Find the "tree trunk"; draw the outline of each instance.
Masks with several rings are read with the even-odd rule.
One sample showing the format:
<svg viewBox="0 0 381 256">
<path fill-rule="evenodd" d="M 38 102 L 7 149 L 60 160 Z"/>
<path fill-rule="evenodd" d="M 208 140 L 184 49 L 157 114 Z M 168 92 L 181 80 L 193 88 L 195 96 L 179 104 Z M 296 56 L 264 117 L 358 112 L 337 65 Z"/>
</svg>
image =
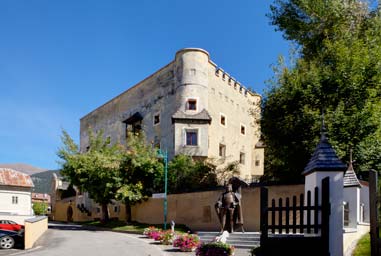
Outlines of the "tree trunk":
<svg viewBox="0 0 381 256">
<path fill-rule="evenodd" d="M 108 205 L 108 203 L 103 203 L 101 204 L 102 208 L 102 213 L 101 222 L 105 223 L 109 221 Z"/>
<path fill-rule="evenodd" d="M 131 207 L 130 201 L 127 198 L 125 201 L 126 220 L 127 223 L 131 223 L 132 220 Z"/>
</svg>

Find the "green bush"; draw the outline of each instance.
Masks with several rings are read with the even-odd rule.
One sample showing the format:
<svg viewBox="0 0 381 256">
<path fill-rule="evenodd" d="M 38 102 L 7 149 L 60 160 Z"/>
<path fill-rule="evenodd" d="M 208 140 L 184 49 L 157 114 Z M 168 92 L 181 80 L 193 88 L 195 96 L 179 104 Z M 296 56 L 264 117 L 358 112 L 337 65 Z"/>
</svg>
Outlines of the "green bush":
<svg viewBox="0 0 381 256">
<path fill-rule="evenodd" d="M 199 256 L 215 256 L 226 255 L 230 256 L 233 255 L 235 248 L 232 246 L 228 244 L 220 242 L 214 242 L 210 243 L 204 243 L 199 246 L 196 251 L 196 255 Z"/>
<path fill-rule="evenodd" d="M 42 202 L 34 202 L 32 207 L 35 214 L 36 215 L 44 215 L 46 214 L 48 209 L 48 205 L 46 203 Z"/>
</svg>

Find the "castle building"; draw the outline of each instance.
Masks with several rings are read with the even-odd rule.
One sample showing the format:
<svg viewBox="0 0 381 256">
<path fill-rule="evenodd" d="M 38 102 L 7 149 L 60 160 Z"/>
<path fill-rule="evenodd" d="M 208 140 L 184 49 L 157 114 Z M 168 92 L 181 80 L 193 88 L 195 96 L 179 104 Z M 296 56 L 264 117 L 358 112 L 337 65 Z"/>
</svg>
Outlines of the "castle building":
<svg viewBox="0 0 381 256">
<path fill-rule="evenodd" d="M 103 130 L 105 135 L 110 137 L 112 143 L 127 143 L 129 131 L 136 132 L 142 129 L 146 136 L 147 142 L 168 151 L 169 160 L 179 154 L 186 154 L 198 159 L 214 159 L 219 167 L 234 161 L 239 161 L 240 177 L 249 181 L 263 175 L 264 149 L 259 140 L 260 134 L 260 128 L 257 122 L 259 117 L 261 96 L 248 90 L 232 77 L 211 61 L 209 53 L 202 49 L 192 48 L 188 48 L 177 51 L 174 60 L 153 74 L 129 89 L 83 117 L 80 121 L 80 143 L 81 151 L 85 152 L 88 145 L 88 128 L 98 131 Z"/>
</svg>

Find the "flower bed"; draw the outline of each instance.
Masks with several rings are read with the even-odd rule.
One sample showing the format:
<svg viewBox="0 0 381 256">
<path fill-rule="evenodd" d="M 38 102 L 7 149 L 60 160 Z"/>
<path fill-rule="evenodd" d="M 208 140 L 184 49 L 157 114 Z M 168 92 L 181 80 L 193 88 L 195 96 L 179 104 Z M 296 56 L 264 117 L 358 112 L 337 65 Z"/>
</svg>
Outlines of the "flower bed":
<svg viewBox="0 0 381 256">
<path fill-rule="evenodd" d="M 153 239 L 156 240 L 161 236 L 162 230 L 157 228 L 153 226 L 149 226 L 151 227 L 146 228 L 143 233 L 145 235 L 148 237 Z"/>
<path fill-rule="evenodd" d="M 171 245 L 173 242 L 176 235 L 175 232 L 170 231 L 172 230 L 168 230 L 164 232 L 163 231 L 160 237 L 160 240 L 162 244 L 167 245 Z"/>
<path fill-rule="evenodd" d="M 221 256 L 223 255 L 230 256 L 234 255 L 234 250 L 236 249 L 232 246 L 228 244 L 220 242 L 214 242 L 210 243 L 203 243 L 198 246 L 196 250 L 196 256 Z"/>
<path fill-rule="evenodd" d="M 173 245 L 175 247 L 179 247 L 181 251 L 187 252 L 195 250 L 200 243 L 200 240 L 198 236 L 197 235 L 187 234 L 183 234 L 185 235 L 180 235 L 174 240 Z"/>
</svg>

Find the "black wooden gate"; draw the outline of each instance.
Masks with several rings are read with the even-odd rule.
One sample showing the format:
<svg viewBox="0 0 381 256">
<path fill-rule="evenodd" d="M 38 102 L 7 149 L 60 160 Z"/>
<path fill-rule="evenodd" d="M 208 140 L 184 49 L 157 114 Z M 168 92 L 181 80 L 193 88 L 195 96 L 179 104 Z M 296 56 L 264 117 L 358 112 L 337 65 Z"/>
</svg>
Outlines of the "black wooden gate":
<svg viewBox="0 0 381 256">
<path fill-rule="evenodd" d="M 297 201 L 297 196 L 293 196 L 291 203 L 289 198 L 284 199 L 280 198 L 278 200 L 272 199 L 270 206 L 268 200 L 268 190 L 262 186 L 261 191 L 261 236 L 260 240 L 261 246 L 260 252 L 264 255 L 317 255 L 322 256 L 329 255 L 329 217 L 330 213 L 329 190 L 329 176 L 322 180 L 321 203 L 319 206 L 319 188 L 315 186 L 314 195 L 314 204 L 311 204 L 311 191 L 307 191 L 306 204 L 304 200 L 304 194 L 299 195 L 299 204 Z"/>
<path fill-rule="evenodd" d="M 369 195 L 370 217 L 370 226 L 371 248 L 371 256 L 377 256 L 381 255 L 381 242 L 379 229 L 380 227 L 380 217 L 381 197 L 380 192 L 378 186 L 378 174 L 375 170 L 370 170 L 369 177 Z"/>
</svg>

